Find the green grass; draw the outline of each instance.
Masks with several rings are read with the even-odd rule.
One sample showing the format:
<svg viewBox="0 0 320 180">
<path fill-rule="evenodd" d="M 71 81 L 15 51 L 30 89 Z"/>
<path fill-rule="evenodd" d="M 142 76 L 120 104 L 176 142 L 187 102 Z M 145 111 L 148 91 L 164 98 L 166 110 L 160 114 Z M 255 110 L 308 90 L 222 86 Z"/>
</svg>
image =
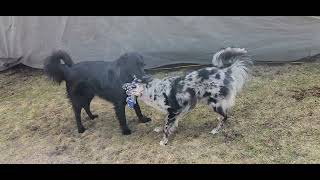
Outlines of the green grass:
<svg viewBox="0 0 320 180">
<path fill-rule="evenodd" d="M 0 163 L 320 163 L 320 93 L 311 91 L 320 91 L 320 63 L 311 63 L 302 65 L 268 66 L 258 66 L 254 68 L 254 75 L 252 80 L 237 98 L 228 123 L 222 131 L 216 135 L 208 134 L 217 123 L 217 115 L 204 105 L 200 105 L 181 121 L 176 133 L 167 146 L 163 147 L 158 144 L 163 135 L 153 132 L 154 127 L 163 125 L 164 115 L 155 110 L 142 104 L 142 112 L 153 119 L 151 123 L 143 124 L 137 123 L 137 118 L 132 110 L 127 109 L 129 127 L 134 131 L 131 136 L 122 136 L 114 113 L 111 104 L 96 97 L 92 103 L 92 111 L 100 116 L 92 122 L 83 111 L 83 125 L 88 129 L 84 134 L 78 134 L 72 110 L 65 95 L 65 83 L 57 86 L 46 80 L 41 71 L 24 68 L 16 68 L 0 73 Z M 159 77 L 175 74 L 181 74 L 184 70 L 174 72 L 164 71 L 154 74 Z M 299 95 L 300 99 L 295 99 Z"/>
</svg>

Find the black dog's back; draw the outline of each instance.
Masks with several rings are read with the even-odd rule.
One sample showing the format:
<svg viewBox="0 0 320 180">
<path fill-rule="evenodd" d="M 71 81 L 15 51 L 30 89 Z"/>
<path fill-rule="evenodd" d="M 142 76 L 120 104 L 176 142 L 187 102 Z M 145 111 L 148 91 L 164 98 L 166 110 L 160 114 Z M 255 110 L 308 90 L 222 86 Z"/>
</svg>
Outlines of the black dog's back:
<svg viewBox="0 0 320 180">
<path fill-rule="evenodd" d="M 66 81 L 68 86 L 71 91 L 77 95 L 85 96 L 94 94 L 112 102 L 117 101 L 119 96 L 121 96 L 125 93 L 123 89 L 121 89 L 121 80 L 119 80 L 118 75 L 117 69 L 113 63 L 100 61 L 94 61 L 90 62 L 83 62 L 76 64 L 70 69 L 68 78 Z"/>
</svg>

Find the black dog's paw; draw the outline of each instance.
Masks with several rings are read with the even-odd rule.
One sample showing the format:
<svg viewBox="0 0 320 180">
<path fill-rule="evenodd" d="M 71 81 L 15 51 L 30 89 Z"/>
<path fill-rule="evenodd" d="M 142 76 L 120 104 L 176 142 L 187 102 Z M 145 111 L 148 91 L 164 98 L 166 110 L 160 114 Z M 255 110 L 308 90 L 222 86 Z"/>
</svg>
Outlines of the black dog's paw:
<svg viewBox="0 0 320 180">
<path fill-rule="evenodd" d="M 140 119 L 141 124 L 142 123 L 146 123 L 151 121 L 151 118 L 146 117 L 142 117 L 144 118 Z"/>
<path fill-rule="evenodd" d="M 78 129 L 78 133 L 84 133 L 86 129 L 83 127 L 79 128 Z"/>
<path fill-rule="evenodd" d="M 124 129 L 126 130 L 122 130 L 122 134 L 125 135 L 130 135 L 131 134 L 131 130 L 129 129 Z"/>
<path fill-rule="evenodd" d="M 97 115 L 93 115 L 89 118 L 92 120 L 95 120 L 93 119 L 100 117 Z"/>
</svg>

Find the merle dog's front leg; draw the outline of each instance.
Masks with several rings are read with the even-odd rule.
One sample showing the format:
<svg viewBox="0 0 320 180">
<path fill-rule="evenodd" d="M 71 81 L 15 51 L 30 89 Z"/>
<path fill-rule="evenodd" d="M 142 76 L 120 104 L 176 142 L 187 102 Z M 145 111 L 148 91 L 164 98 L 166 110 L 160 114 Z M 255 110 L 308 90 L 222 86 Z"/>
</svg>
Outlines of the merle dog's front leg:
<svg viewBox="0 0 320 180">
<path fill-rule="evenodd" d="M 126 121 L 125 108 L 125 102 L 119 102 L 114 105 L 116 115 L 119 121 L 121 130 L 123 135 L 127 135 L 131 134 L 131 131 L 128 126 Z"/>
<path fill-rule="evenodd" d="M 170 108 L 168 110 L 168 114 L 165 121 L 165 124 L 163 128 L 164 135 L 161 141 L 160 140 L 160 145 L 164 146 L 168 143 L 170 135 L 172 135 L 177 127 L 178 125 L 178 121 L 177 119 L 180 114 L 181 113 Z"/>
<path fill-rule="evenodd" d="M 151 119 L 143 115 L 141 112 L 140 106 L 139 106 L 137 98 L 136 99 L 136 104 L 134 105 L 134 109 L 136 114 L 139 119 L 140 122 L 142 123 L 146 123 L 151 121 Z"/>
</svg>

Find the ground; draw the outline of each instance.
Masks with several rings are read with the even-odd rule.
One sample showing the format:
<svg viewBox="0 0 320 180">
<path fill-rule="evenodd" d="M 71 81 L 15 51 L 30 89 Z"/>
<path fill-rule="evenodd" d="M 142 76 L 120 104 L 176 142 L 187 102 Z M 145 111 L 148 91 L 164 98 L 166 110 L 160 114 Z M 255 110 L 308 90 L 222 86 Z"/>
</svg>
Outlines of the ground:
<svg viewBox="0 0 320 180">
<path fill-rule="evenodd" d="M 63 83 L 59 86 L 53 84 L 44 77 L 42 71 L 19 66 L 0 73 L 0 163 L 320 163 L 320 63 L 309 63 L 300 65 L 268 66 L 255 66 L 252 80 L 238 96 L 228 122 L 223 131 L 215 135 L 209 133 L 217 123 L 217 115 L 204 105 L 198 105 L 196 109 L 181 121 L 176 134 L 166 147 L 158 145 L 163 135 L 153 132 L 154 128 L 162 125 L 164 116 L 155 110 L 142 104 L 142 111 L 154 121 L 146 124 L 140 124 L 132 110 L 127 109 L 129 126 L 134 132 L 129 136 L 122 136 L 111 104 L 98 98 L 94 99 L 92 103 L 92 111 L 100 116 L 92 122 L 83 111 L 83 124 L 88 130 L 81 135 L 77 131 L 73 113 L 65 94 L 65 84 Z M 154 75 L 163 77 L 173 73 L 178 74 L 182 71 L 172 72 L 163 72 Z"/>
</svg>

